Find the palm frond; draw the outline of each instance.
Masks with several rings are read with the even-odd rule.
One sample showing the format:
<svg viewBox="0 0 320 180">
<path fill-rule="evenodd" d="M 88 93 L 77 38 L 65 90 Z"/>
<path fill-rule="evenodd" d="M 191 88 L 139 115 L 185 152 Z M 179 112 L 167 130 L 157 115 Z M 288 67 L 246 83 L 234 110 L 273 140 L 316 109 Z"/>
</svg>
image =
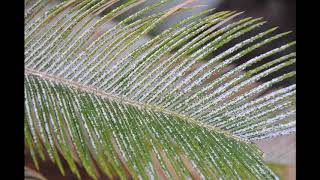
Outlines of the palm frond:
<svg viewBox="0 0 320 180">
<path fill-rule="evenodd" d="M 60 154 L 66 160 L 71 170 L 80 178 L 77 166 L 83 166 L 89 175 L 96 180 L 101 172 L 111 178 L 134 179 L 166 178 L 179 179 L 190 177 L 197 179 L 207 178 L 220 179 L 277 179 L 276 175 L 264 164 L 261 152 L 251 141 L 288 134 L 295 131 L 295 84 L 270 92 L 264 93 L 278 83 L 295 76 L 294 71 L 279 75 L 263 83 L 255 83 L 295 63 L 295 52 L 286 52 L 295 45 L 295 41 L 287 43 L 253 58 L 244 59 L 253 51 L 287 36 L 290 32 L 276 33 L 276 28 L 270 28 L 243 40 L 243 36 L 263 26 L 266 22 L 259 18 L 239 18 L 243 14 L 232 11 L 216 12 L 210 9 L 189 17 L 167 29 L 153 38 L 144 38 L 148 33 L 162 23 L 170 16 L 193 8 L 188 7 L 193 1 L 186 1 L 162 12 L 155 11 L 171 0 L 158 1 L 143 8 L 144 0 L 131 0 L 123 2 L 116 0 L 67 0 L 59 3 L 41 0 L 32 3 L 28 1 L 25 18 L 25 140 L 37 168 L 39 158 L 44 160 L 46 153 L 64 174 Z M 116 24 L 112 22 L 114 18 L 129 10 L 139 7 L 140 9 Z M 239 66 L 229 68 L 233 63 L 243 59 L 247 60 Z M 236 44 L 233 40 L 242 40 Z M 264 59 L 272 59 L 266 63 Z"/>
</svg>

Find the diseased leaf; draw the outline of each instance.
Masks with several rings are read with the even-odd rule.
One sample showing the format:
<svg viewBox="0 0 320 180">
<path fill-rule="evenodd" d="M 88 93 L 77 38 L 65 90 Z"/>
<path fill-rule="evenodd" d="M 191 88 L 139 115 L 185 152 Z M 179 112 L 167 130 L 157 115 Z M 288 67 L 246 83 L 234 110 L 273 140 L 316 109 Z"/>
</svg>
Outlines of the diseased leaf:
<svg viewBox="0 0 320 180">
<path fill-rule="evenodd" d="M 247 54 L 287 36 L 291 32 L 277 33 L 277 28 L 271 28 L 257 33 L 246 39 L 241 39 L 245 34 L 255 32 L 266 23 L 260 18 L 242 18 L 243 13 L 228 11 L 216 12 L 210 9 L 189 17 L 167 29 L 153 38 L 144 38 L 148 33 L 162 23 L 169 17 L 191 9 L 186 7 L 192 5 L 192 0 L 186 1 L 162 12 L 156 10 L 171 0 L 154 2 L 132 14 L 117 24 L 112 23 L 114 18 L 145 3 L 143 0 L 130 0 L 122 2 L 115 0 L 67 0 L 62 2 L 26 1 L 25 28 L 25 141 L 35 164 L 38 169 L 38 159 L 44 159 L 46 153 L 64 175 L 64 169 L 60 157 L 64 158 L 73 173 L 80 179 L 78 166 L 82 166 L 93 179 L 100 179 L 100 171 L 112 179 L 187 179 L 278 179 L 262 160 L 262 153 L 251 141 L 288 134 L 295 131 L 295 121 L 292 117 L 295 112 L 295 85 L 284 87 L 272 92 L 264 93 L 278 83 L 295 76 L 295 71 L 279 75 L 263 83 L 256 82 L 295 63 L 295 52 L 286 53 L 295 44 L 295 40 L 253 58 L 246 59 Z M 230 69 L 231 65 L 240 59 L 245 59 L 244 63 Z M 236 39 L 242 40 L 235 44 Z"/>
</svg>

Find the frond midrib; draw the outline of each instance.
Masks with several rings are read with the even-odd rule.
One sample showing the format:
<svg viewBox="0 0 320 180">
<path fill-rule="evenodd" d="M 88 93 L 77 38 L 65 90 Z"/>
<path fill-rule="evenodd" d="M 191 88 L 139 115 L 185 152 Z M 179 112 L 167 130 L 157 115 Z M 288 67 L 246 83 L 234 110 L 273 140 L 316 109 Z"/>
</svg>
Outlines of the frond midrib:
<svg viewBox="0 0 320 180">
<path fill-rule="evenodd" d="M 248 143 L 252 144 L 251 143 L 250 141 L 239 136 L 237 136 L 229 132 L 217 127 L 203 123 L 191 117 L 180 113 L 175 111 L 172 111 L 162 107 L 153 105 L 132 100 L 122 96 L 118 96 L 107 92 L 102 91 L 93 87 L 87 86 L 85 86 L 76 82 L 71 81 L 67 79 L 55 76 L 49 75 L 45 73 L 38 71 L 33 70 L 29 68 L 25 68 L 25 74 L 26 76 L 31 75 L 36 76 L 42 79 L 51 81 L 73 88 L 80 90 L 80 91 L 89 93 L 93 94 L 102 98 L 106 98 L 114 101 L 132 106 L 134 106 L 138 108 L 148 109 L 155 112 L 161 112 L 171 116 L 178 117 L 178 119 L 180 119 L 204 128 L 208 129 L 208 130 L 222 133 L 226 136 L 237 140 L 241 142 Z"/>
</svg>

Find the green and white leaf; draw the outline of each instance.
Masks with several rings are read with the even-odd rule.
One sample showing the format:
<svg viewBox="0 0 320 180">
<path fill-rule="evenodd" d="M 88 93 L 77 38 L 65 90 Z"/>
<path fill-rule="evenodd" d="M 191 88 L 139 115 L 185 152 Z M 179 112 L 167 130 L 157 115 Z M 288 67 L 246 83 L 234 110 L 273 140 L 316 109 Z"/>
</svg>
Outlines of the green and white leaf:
<svg viewBox="0 0 320 180">
<path fill-rule="evenodd" d="M 190 0 L 177 5 L 163 12 L 154 11 L 171 0 L 157 1 L 134 13 L 117 24 L 112 23 L 114 18 L 147 2 L 143 0 L 131 0 L 123 2 L 118 0 L 68 0 L 60 2 L 41 0 L 37 1 L 26 1 L 25 22 L 25 141 L 37 168 L 39 159 L 45 159 L 47 155 L 59 168 L 64 175 L 64 169 L 60 157 L 64 158 L 72 171 L 80 178 L 78 167 L 82 166 L 93 179 L 99 179 L 102 173 L 110 178 L 131 179 L 222 179 L 277 179 L 276 175 L 264 164 L 261 152 L 251 141 L 289 134 L 295 131 L 295 121 L 293 117 L 295 112 L 295 84 L 267 93 L 263 93 L 278 83 L 295 76 L 295 71 L 286 73 L 260 84 L 255 82 L 296 62 L 294 53 L 283 54 L 296 43 L 290 42 L 246 61 L 237 67 L 230 68 L 233 63 L 255 50 L 286 36 L 290 32 L 276 33 L 276 27 L 263 31 L 230 47 L 207 61 L 203 61 L 206 57 L 246 34 L 257 29 L 265 23 L 261 18 L 238 18 L 243 14 L 231 11 L 218 12 L 211 9 L 187 18 L 156 36 L 149 39 L 144 37 L 152 30 L 165 21 L 167 17 L 192 9 Z M 245 72 L 244 70 L 273 57 L 273 60 Z"/>
</svg>

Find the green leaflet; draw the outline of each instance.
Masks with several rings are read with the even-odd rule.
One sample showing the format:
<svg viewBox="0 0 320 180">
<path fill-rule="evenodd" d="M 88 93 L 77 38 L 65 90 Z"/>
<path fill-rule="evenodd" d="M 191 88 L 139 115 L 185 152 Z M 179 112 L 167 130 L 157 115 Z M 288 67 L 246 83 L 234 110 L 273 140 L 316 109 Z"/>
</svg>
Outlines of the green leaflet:
<svg viewBox="0 0 320 180">
<path fill-rule="evenodd" d="M 193 175 L 184 164 L 182 156 L 185 156 L 199 177 L 216 177 L 249 179 L 254 177 L 267 178 L 274 178 L 274 174 L 262 163 L 260 152 L 254 145 L 235 139 L 220 132 L 216 132 L 174 116 L 147 108 L 107 99 L 84 91 L 32 75 L 27 75 L 26 80 L 26 106 L 37 106 L 28 112 L 26 117 L 28 122 L 33 122 L 33 126 L 28 124 L 26 134 L 29 137 L 34 129 L 42 130 L 38 134 L 47 141 L 46 152 L 51 155 L 54 162 L 59 164 L 59 159 L 53 155 L 58 151 L 66 157 L 68 164 L 74 172 L 77 172 L 72 156 L 78 156 L 81 163 L 93 178 L 97 178 L 93 161 L 110 177 L 115 176 L 126 177 L 125 170 L 118 156 L 122 157 L 132 177 L 136 178 L 140 177 L 146 179 L 158 176 L 151 156 L 154 152 L 166 176 L 173 178 L 165 161 L 169 161 L 180 179 Z M 37 152 L 42 149 L 34 147 L 33 150 Z M 72 142 L 65 141 L 70 135 Z M 55 138 L 54 143 L 50 142 L 50 138 Z"/>
<path fill-rule="evenodd" d="M 248 60 L 246 56 L 260 48 L 287 36 L 290 32 L 278 33 L 276 28 L 255 32 L 266 23 L 262 18 L 239 18 L 243 14 L 232 11 L 215 12 L 212 8 L 189 17 L 152 38 L 146 38 L 147 34 L 159 25 L 166 22 L 167 18 L 192 9 L 190 0 L 159 12 L 158 8 L 172 0 L 156 1 L 152 3 L 142 0 L 119 1 L 115 0 L 69 0 L 61 2 L 38 1 L 25 1 L 28 6 L 25 16 L 25 142 L 36 168 L 40 169 L 38 161 L 48 156 L 64 175 L 64 168 L 60 158 L 65 159 L 72 172 L 81 179 L 78 166 L 82 166 L 93 179 L 100 179 L 100 172 L 112 179 L 164 179 L 208 179 L 278 179 L 262 160 L 262 154 L 251 141 L 274 137 L 295 132 L 295 84 L 265 93 L 269 89 L 278 83 L 295 76 L 295 71 L 279 75 L 264 83 L 257 82 L 295 63 L 295 52 L 287 52 L 295 45 L 295 41 L 289 42 Z M 116 24 L 111 21 L 121 14 L 145 4 L 149 4 Z M 230 67 L 237 60 L 245 60 L 240 66 Z M 211 60 L 203 61 L 213 53 L 217 54 Z M 248 39 L 242 38 L 249 33 L 253 33 Z M 271 61 L 265 62 L 268 57 Z"/>
</svg>

